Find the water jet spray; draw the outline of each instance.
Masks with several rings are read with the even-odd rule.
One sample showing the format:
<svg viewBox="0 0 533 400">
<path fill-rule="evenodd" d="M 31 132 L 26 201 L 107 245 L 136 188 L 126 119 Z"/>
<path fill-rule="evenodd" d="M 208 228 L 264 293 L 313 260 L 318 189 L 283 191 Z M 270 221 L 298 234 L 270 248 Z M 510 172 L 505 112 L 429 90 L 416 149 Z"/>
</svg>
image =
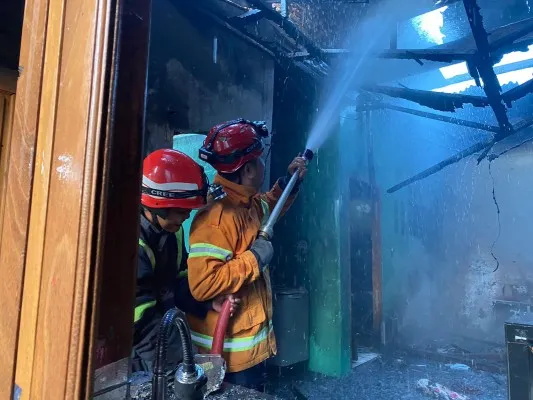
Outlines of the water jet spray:
<svg viewBox="0 0 533 400">
<path fill-rule="evenodd" d="M 273 236 L 273 228 L 279 217 L 284 206 L 298 179 L 298 170 L 292 176 L 282 193 L 274 208 L 269 217 L 266 223 L 260 228 L 258 236 L 263 238 L 267 240 L 271 240 Z M 312 160 L 314 155 L 313 151 L 307 148 L 304 152 L 302 157 L 308 162 Z"/>
</svg>

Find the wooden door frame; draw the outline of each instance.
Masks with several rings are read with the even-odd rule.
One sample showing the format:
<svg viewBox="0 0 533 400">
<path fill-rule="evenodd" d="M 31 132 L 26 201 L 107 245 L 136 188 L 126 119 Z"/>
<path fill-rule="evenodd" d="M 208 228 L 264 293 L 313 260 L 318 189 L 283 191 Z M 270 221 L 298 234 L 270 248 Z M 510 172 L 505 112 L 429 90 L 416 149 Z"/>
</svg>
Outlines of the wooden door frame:
<svg viewBox="0 0 533 400">
<path fill-rule="evenodd" d="M 137 0 L 26 0 L 20 57 L 21 73 L 18 82 L 7 185 L 6 213 L 0 227 L 3 239 L 0 243 L 0 299 L 2 306 L 0 327 L 0 398 L 12 398 L 15 382 L 23 399 L 91 398 L 94 344 L 103 312 L 99 313 L 100 298 L 106 298 L 106 280 L 109 270 L 120 278 L 121 289 L 116 299 L 123 307 L 112 323 L 122 332 L 118 355 L 123 355 L 131 344 L 137 247 L 138 214 L 151 1 Z"/>
<path fill-rule="evenodd" d="M 15 100 L 14 87 L 16 87 L 16 78 L 14 81 L 13 91 L 8 90 L 4 82 L 0 82 L 0 95 L 2 99 L 0 103 L 0 186 L 0 222 L 3 221 L 4 215 L 7 192 L 7 177 L 9 170 L 9 160 L 10 156 L 9 152 L 12 136 L 12 131 L 14 114 Z M 0 244 L 2 239 L 2 231 L 0 228 Z"/>
</svg>

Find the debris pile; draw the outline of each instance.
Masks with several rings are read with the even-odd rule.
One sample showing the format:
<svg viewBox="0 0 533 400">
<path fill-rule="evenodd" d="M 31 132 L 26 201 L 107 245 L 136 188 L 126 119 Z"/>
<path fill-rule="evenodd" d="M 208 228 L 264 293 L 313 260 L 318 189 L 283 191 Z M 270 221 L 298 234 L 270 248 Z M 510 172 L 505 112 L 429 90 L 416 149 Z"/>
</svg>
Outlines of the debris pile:
<svg viewBox="0 0 533 400">
<path fill-rule="evenodd" d="M 420 379 L 417 383 L 417 388 L 425 394 L 436 399 L 443 400 L 468 400 L 468 397 L 451 390 L 444 386 L 438 383 L 433 382 L 428 379 Z"/>
</svg>

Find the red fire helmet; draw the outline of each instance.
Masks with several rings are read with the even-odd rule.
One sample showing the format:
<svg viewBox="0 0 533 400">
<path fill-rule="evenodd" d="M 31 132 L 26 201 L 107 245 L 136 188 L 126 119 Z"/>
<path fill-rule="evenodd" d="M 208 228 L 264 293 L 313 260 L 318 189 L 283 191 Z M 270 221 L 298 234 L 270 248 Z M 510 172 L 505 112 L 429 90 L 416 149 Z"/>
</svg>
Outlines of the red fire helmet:
<svg viewBox="0 0 533 400">
<path fill-rule="evenodd" d="M 262 138 L 268 137 L 269 133 L 267 128 L 264 122 L 253 122 L 242 119 L 238 119 L 214 126 L 210 131 L 205 140 L 202 147 L 199 152 L 199 157 L 211 165 L 220 173 L 232 173 L 236 171 L 249 161 L 260 157 L 264 149 Z"/>
<path fill-rule="evenodd" d="M 161 149 L 153 152 L 144 159 L 143 170 L 141 204 L 146 207 L 155 209 L 166 208 L 199 209 L 206 205 L 206 198 L 208 190 L 208 181 L 203 168 L 190 157 L 183 153 L 172 149 Z"/>
</svg>

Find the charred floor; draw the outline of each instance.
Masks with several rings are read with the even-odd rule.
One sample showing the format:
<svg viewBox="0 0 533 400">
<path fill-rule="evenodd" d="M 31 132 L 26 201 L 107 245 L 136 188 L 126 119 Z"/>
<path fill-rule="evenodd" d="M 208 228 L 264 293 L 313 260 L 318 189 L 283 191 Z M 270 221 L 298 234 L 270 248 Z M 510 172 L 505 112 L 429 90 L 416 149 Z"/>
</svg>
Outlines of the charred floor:
<svg viewBox="0 0 533 400">
<path fill-rule="evenodd" d="M 423 358 L 418 358 L 411 356 L 403 356 L 399 353 L 398 358 L 389 360 L 378 359 L 357 367 L 345 377 L 338 379 L 310 375 L 288 383 L 278 382 L 272 385 L 271 389 L 279 398 L 295 400 L 306 399 L 350 399 L 359 398 L 383 400 L 393 399 L 412 400 L 422 400 L 434 398 L 441 399 L 462 399 L 466 398 L 475 400 L 488 399 L 500 400 L 507 399 L 506 375 L 502 374 L 478 370 L 455 370 L 457 364 L 444 364 Z M 440 392 L 435 392 L 433 388 L 441 388 Z"/>
</svg>

